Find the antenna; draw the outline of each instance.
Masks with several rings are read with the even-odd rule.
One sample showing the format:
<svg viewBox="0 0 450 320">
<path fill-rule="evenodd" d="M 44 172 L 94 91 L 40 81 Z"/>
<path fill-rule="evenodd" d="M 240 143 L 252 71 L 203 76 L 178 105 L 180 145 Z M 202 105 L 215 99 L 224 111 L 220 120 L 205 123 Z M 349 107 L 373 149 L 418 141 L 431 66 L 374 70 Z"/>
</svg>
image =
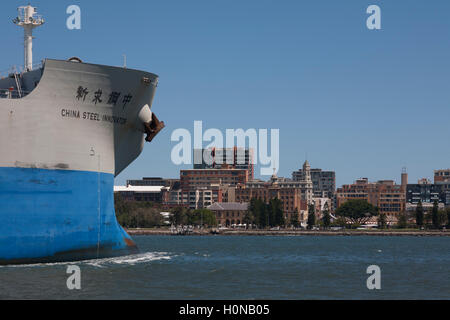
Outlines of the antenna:
<svg viewBox="0 0 450 320">
<path fill-rule="evenodd" d="M 40 26 L 44 24 L 44 20 L 41 16 L 37 15 L 36 8 L 30 5 L 25 6 L 18 7 L 18 16 L 13 21 L 16 25 L 24 28 L 24 64 L 25 70 L 31 71 L 33 63 L 32 52 L 32 38 L 33 40 L 32 31 L 33 29 Z"/>
</svg>

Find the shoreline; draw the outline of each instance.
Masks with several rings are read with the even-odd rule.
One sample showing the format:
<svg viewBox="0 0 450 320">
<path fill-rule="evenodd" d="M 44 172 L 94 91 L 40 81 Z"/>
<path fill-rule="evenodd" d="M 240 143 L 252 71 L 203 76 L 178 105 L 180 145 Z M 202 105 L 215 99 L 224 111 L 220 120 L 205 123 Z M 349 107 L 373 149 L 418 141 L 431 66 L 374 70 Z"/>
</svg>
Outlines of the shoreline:
<svg viewBox="0 0 450 320">
<path fill-rule="evenodd" d="M 443 237 L 450 236 L 450 231 L 432 230 L 419 230 L 405 231 L 395 230 L 391 231 L 387 230 L 374 230 L 370 231 L 364 230 L 350 230 L 328 231 L 287 230 L 221 230 L 215 234 L 211 231 L 215 229 L 194 230 L 192 233 L 180 235 L 172 233 L 170 229 L 165 228 L 145 229 L 131 229 L 124 229 L 130 235 L 148 235 L 181 236 L 419 236 L 423 236 L 427 237 L 431 236 L 438 237 Z"/>
</svg>

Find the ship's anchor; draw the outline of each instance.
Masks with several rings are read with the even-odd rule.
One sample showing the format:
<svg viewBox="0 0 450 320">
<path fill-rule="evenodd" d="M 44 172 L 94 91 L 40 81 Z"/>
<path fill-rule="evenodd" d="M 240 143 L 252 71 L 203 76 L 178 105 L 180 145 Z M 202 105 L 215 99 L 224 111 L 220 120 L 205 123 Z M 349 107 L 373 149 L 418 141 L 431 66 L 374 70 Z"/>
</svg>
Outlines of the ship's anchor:
<svg viewBox="0 0 450 320">
<path fill-rule="evenodd" d="M 144 123 L 144 128 L 147 135 L 145 139 L 147 142 L 151 142 L 153 139 L 165 126 L 164 122 L 159 120 L 155 114 L 156 113 L 152 113 L 152 119 L 149 123 Z"/>
</svg>

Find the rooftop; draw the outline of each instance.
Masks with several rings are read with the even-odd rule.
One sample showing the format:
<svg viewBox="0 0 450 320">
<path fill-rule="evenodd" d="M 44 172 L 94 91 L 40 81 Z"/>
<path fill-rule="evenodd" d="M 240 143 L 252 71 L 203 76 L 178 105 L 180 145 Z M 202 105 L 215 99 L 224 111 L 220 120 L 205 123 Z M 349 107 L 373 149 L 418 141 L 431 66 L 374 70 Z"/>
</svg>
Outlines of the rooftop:
<svg viewBox="0 0 450 320">
<path fill-rule="evenodd" d="M 223 211 L 221 210 L 238 211 L 246 211 L 248 208 L 248 203 L 234 203 L 230 202 L 226 203 L 227 202 L 222 203 L 218 203 L 216 202 L 208 207 L 208 209 L 212 210 Z"/>
<path fill-rule="evenodd" d="M 168 188 L 164 186 L 134 186 L 131 185 L 127 186 L 114 186 L 114 192 L 161 192 L 162 189 L 165 188 L 169 189 Z"/>
</svg>

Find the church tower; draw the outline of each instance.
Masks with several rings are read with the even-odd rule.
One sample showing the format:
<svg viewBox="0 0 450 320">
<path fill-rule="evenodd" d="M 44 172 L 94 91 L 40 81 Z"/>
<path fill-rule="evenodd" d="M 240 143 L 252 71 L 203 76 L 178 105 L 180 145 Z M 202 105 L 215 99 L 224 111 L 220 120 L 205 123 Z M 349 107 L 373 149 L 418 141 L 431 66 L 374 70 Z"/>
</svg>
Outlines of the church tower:
<svg viewBox="0 0 450 320">
<path fill-rule="evenodd" d="M 312 204 L 313 200 L 313 185 L 311 177 L 311 168 L 309 162 L 308 163 L 307 159 L 303 165 L 303 181 L 305 188 L 305 201 L 306 199 L 308 205 Z"/>
</svg>

